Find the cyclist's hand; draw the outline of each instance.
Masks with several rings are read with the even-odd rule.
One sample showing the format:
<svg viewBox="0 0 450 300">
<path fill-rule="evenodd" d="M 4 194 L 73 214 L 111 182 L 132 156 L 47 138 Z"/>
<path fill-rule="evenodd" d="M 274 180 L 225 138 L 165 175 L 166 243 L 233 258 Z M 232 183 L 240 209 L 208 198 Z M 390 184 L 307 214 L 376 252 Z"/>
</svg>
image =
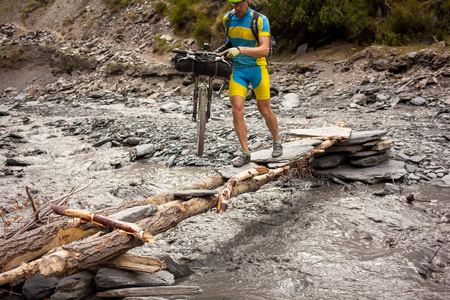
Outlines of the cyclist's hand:
<svg viewBox="0 0 450 300">
<path fill-rule="evenodd" d="M 239 48 L 238 47 L 234 47 L 227 50 L 227 57 L 233 59 L 239 55 L 241 54 L 241 52 Z"/>
</svg>

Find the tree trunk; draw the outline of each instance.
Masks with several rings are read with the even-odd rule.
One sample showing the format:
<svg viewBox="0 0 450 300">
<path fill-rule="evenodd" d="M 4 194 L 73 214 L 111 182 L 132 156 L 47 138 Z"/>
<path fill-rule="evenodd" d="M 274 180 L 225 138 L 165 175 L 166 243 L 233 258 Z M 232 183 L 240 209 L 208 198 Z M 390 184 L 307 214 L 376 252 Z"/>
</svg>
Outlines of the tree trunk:
<svg viewBox="0 0 450 300">
<path fill-rule="evenodd" d="M 101 228 L 90 223 L 74 223 L 73 220 L 57 222 L 34 229 L 10 239 L 0 241 L 0 273 L 17 267 L 23 262 L 28 262 L 41 256 L 54 248 L 61 246 L 97 233 Z M 216 173 L 193 184 L 185 186 L 180 190 L 189 189 L 214 189 L 221 186 L 225 181 L 221 174 Z M 138 202 L 128 207 L 149 204 L 161 205 L 175 200 L 174 191 L 172 191 L 149 197 L 142 202 Z M 120 209 L 116 208 L 108 212 L 116 212 Z M 167 207 L 161 206 L 161 210 Z"/>
</svg>

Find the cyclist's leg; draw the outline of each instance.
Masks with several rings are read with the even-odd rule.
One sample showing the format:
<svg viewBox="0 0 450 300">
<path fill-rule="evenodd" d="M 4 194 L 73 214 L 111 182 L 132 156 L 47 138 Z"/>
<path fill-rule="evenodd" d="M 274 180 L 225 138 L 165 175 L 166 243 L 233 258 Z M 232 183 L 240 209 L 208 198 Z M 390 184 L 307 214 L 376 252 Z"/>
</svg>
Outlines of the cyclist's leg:
<svg viewBox="0 0 450 300">
<path fill-rule="evenodd" d="M 254 68 L 252 79 L 251 83 L 257 99 L 257 106 L 260 113 L 264 119 L 267 126 L 273 137 L 273 142 L 280 142 L 277 119 L 275 115 L 271 109 L 270 96 L 270 84 L 269 75 L 266 66 L 259 66 Z"/>
<path fill-rule="evenodd" d="M 243 77 L 243 73 L 242 69 L 234 69 L 233 73 L 231 76 L 229 86 L 230 95 L 230 99 L 232 106 L 233 124 L 243 152 L 249 152 L 247 137 L 247 129 L 245 121 L 244 114 L 245 98 L 247 93 L 248 87 L 248 83 Z"/>
</svg>

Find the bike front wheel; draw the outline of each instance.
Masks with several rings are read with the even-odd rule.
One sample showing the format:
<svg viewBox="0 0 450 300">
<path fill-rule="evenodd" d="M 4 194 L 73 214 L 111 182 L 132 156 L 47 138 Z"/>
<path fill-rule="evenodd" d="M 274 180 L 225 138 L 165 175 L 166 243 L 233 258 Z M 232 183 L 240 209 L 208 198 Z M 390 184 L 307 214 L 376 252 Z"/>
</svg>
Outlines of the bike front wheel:
<svg viewBox="0 0 450 300">
<path fill-rule="evenodd" d="M 199 93 L 197 113 L 198 113 L 197 120 L 197 156 L 202 156 L 204 151 L 204 144 L 206 128 L 207 116 L 207 109 L 208 97 L 207 89 L 205 88 L 200 88 Z"/>
</svg>

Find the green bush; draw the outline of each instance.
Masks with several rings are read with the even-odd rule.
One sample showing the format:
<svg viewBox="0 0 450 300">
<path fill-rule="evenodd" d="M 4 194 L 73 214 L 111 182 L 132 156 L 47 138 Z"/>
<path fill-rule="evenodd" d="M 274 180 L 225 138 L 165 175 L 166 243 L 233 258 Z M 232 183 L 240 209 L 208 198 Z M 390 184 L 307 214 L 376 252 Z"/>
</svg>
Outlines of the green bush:
<svg viewBox="0 0 450 300">
<path fill-rule="evenodd" d="M 107 63 L 105 66 L 105 72 L 110 75 L 119 75 L 124 73 L 128 70 L 129 66 L 130 65 L 123 63 L 119 63 L 113 62 L 111 63 Z"/>
<path fill-rule="evenodd" d="M 153 7 L 156 12 L 156 13 L 161 14 L 165 14 L 168 9 L 168 6 L 166 2 L 162 1 L 158 1 L 153 3 Z"/>
<path fill-rule="evenodd" d="M 210 21 L 203 15 L 199 15 L 201 16 L 198 16 L 196 21 L 194 24 L 194 29 L 193 36 L 196 41 L 198 45 L 203 45 L 203 43 L 209 43 L 211 38 L 212 31 L 211 27 L 212 25 Z"/>
<path fill-rule="evenodd" d="M 119 9 L 127 6 L 134 3 L 134 1 L 132 0 L 104 0 L 104 2 L 110 10 L 111 11 L 116 11 Z"/>
<path fill-rule="evenodd" d="M 187 29 L 187 25 L 191 24 L 195 17 L 194 2 L 193 0 L 170 0 L 172 5 L 169 11 L 169 17 L 172 25 L 174 26 L 175 30 Z"/>
</svg>

